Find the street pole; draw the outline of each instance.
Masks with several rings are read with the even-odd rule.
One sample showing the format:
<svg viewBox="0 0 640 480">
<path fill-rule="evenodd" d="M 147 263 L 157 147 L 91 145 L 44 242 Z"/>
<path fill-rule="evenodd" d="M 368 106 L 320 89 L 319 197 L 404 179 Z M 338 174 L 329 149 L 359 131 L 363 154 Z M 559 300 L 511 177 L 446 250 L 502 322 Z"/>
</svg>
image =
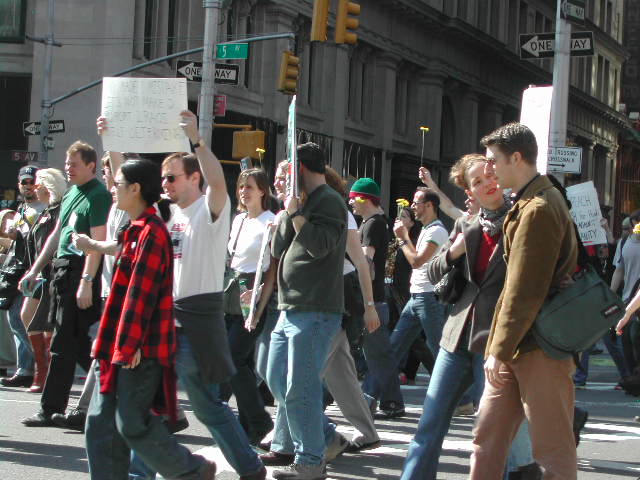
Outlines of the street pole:
<svg viewBox="0 0 640 480">
<path fill-rule="evenodd" d="M 202 139 L 211 145 L 214 114 L 215 74 L 215 66 L 216 46 L 218 34 L 218 26 L 221 3 L 220 0 L 203 0 L 203 7 L 205 10 L 205 22 L 203 60 L 201 91 L 199 99 L 199 133 Z"/>
<path fill-rule="evenodd" d="M 549 147 L 564 147 L 566 144 L 568 113 L 568 108 L 570 65 L 571 58 L 570 53 L 571 25 L 568 21 L 562 18 L 561 12 L 563 0 L 557 0 L 555 43 L 554 63 L 553 74 L 553 88 L 550 125 L 549 138 Z M 556 175 L 562 183 L 564 179 L 564 173 L 556 173 Z M 546 155 L 548 152 L 539 152 L 540 155 Z"/>
<path fill-rule="evenodd" d="M 50 95 L 50 91 L 52 68 L 52 59 L 54 39 L 54 0 L 48 0 L 48 13 L 47 24 L 48 24 L 45 50 L 45 54 L 43 88 L 43 96 L 41 104 L 41 122 L 39 162 L 45 165 L 48 165 L 48 149 L 47 140 L 49 133 L 49 123 L 51 112 Z"/>
</svg>

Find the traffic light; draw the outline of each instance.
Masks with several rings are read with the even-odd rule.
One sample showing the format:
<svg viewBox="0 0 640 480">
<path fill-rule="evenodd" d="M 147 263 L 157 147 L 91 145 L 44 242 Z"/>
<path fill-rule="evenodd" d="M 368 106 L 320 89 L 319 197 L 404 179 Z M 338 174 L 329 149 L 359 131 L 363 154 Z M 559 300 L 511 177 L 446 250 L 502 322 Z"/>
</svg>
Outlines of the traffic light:
<svg viewBox="0 0 640 480">
<path fill-rule="evenodd" d="M 325 42 L 327 39 L 328 15 L 329 11 L 329 0 L 315 0 L 314 2 L 312 22 L 311 33 L 311 41 Z"/>
<path fill-rule="evenodd" d="M 347 0 L 338 0 L 338 7 L 336 17 L 335 39 L 335 43 L 342 44 L 342 43 L 355 44 L 357 43 L 358 36 L 353 31 L 359 27 L 359 20 L 354 17 L 360 14 L 361 8 L 359 4 L 351 2 Z"/>
<path fill-rule="evenodd" d="M 299 74 L 299 57 L 295 56 L 292 51 L 284 51 L 282 54 L 280 72 L 278 83 L 278 90 L 288 94 L 296 94 L 297 90 L 297 85 Z"/>
</svg>

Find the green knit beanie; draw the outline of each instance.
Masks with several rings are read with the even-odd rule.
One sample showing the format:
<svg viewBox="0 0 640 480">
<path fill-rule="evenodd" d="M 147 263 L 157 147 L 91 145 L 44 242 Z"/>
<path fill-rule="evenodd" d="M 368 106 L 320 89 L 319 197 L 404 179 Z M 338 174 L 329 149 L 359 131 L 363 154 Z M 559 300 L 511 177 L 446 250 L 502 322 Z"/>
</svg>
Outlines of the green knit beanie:
<svg viewBox="0 0 640 480">
<path fill-rule="evenodd" d="M 377 200 L 378 201 L 380 200 L 381 194 L 380 188 L 376 182 L 373 179 L 364 177 L 366 178 L 361 178 L 356 181 L 351 188 L 349 196 L 351 198 L 359 197 Z"/>
</svg>

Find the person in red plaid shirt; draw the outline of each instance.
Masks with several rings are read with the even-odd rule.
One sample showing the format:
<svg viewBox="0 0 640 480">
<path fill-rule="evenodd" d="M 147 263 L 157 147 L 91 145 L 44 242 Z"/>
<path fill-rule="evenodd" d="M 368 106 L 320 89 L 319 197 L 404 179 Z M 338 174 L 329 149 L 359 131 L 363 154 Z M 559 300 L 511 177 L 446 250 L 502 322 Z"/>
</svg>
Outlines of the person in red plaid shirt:
<svg viewBox="0 0 640 480">
<path fill-rule="evenodd" d="M 170 235 L 152 205 L 160 198 L 161 180 L 159 167 L 149 160 L 127 160 L 121 167 L 115 178 L 115 193 L 117 206 L 128 213 L 133 222 L 119 237 L 121 248 L 114 270 L 111 291 L 107 300 L 92 354 L 98 361 L 95 373 L 100 386 L 94 390 L 86 422 L 86 445 L 91 478 L 97 480 L 128 477 L 130 449 L 134 449 L 146 464 L 162 474 L 165 479 L 213 480 L 216 469 L 215 463 L 193 454 L 170 434 L 160 418 L 150 412 L 162 389 L 163 406 L 175 420 L 176 390 L 174 370 L 176 339 L 173 311 L 173 254 Z"/>
</svg>

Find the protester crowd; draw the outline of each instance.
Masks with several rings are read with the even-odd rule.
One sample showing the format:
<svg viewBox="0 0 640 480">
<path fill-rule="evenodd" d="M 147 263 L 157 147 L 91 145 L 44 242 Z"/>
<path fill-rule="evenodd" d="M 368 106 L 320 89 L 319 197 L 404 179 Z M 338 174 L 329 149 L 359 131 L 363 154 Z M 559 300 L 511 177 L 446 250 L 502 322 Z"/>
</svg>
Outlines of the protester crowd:
<svg viewBox="0 0 640 480">
<path fill-rule="evenodd" d="M 67 149 L 64 171 L 21 167 L 17 183 L 22 202 L 16 211 L 0 211 L 0 305 L 16 347 L 6 342 L 9 331 L 0 329 L 0 361 L 17 366 L 0 384 L 41 394 L 39 409 L 21 422 L 27 427 L 59 426 L 84 431 L 91 479 L 154 479 L 157 471 L 166 479 L 213 479 L 217 465 L 187 449 L 172 434 L 189 426 L 177 403 L 177 380 L 186 393 L 197 419 L 205 425 L 227 460 L 243 480 L 267 478 L 265 465 L 277 467 L 272 478 L 313 480 L 326 477 L 326 464 L 340 455 L 372 450 L 381 445 L 374 419 L 392 420 L 406 415 L 400 384 L 412 382 L 421 362 L 430 374 L 423 410 L 404 464 L 402 479 L 435 479 L 444 438 L 455 415 L 475 415 L 471 479 L 576 479 L 576 447 L 588 413 L 574 406 L 575 389 L 587 383 L 589 359 L 597 346 L 585 350 L 580 359 L 551 357 L 530 331 L 547 296 L 565 286 L 579 269 L 579 243 L 563 189 L 553 178 L 536 173 L 537 145 L 533 132 L 519 123 L 504 125 L 481 140 L 488 154 L 466 154 L 451 168 L 451 181 L 468 196 L 464 211 L 456 207 L 421 166 L 412 202 L 400 198 L 394 220 L 382 208 L 380 186 L 371 178 L 352 179 L 351 186 L 326 164 L 320 147 L 312 142 L 297 146 L 298 172 L 286 160 L 277 165 L 272 189 L 267 172 L 254 167 L 240 172 L 235 191 L 238 212 L 233 212 L 220 162 L 199 135 L 195 114 L 184 110 L 181 125 L 195 152 L 173 152 L 159 165 L 134 153 L 107 152 L 99 161 L 95 148 L 78 140 Z M 624 222 L 625 235 L 616 243 L 609 229 L 608 244 L 589 250 L 592 266 L 628 304 L 623 319 L 602 338 L 620 373 L 618 388 L 640 394 L 640 328 L 634 313 L 640 306 L 640 211 Z M 324 410 L 334 400 L 354 432 L 350 439 L 338 432 Z M 88 373 L 78 404 L 68 404 L 77 364 Z M 456 221 L 450 233 L 441 219 L 441 212 Z M 107 118 L 96 121 L 99 135 L 109 128 Z M 273 418 L 264 406 L 273 400 L 278 407 Z M 234 395 L 237 415 L 226 402 Z"/>
</svg>

